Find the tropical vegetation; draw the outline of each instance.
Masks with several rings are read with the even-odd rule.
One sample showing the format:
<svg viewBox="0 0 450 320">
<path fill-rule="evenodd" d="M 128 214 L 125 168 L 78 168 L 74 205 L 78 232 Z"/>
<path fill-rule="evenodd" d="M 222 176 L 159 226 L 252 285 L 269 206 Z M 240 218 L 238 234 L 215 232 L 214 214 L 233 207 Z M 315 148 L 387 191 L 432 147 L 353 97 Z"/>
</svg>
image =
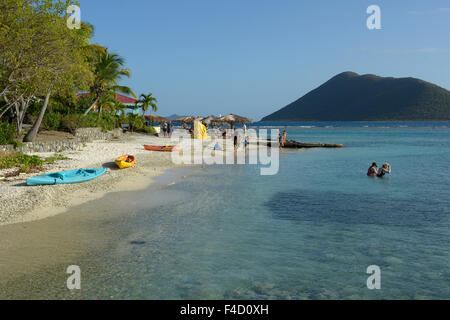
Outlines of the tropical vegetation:
<svg viewBox="0 0 450 320">
<path fill-rule="evenodd" d="M 140 99 L 136 102 L 136 106 L 141 105 L 141 108 L 143 113 L 141 114 L 145 115 L 145 112 L 148 111 L 149 107 L 151 107 L 153 112 L 159 111 L 158 110 L 158 108 L 156 104 L 157 100 L 157 99 L 152 96 L 152 93 L 148 93 L 150 94 L 142 94 L 140 95 Z"/>
<path fill-rule="evenodd" d="M 0 169 L 19 168 L 18 172 L 28 173 L 33 170 L 37 170 L 41 169 L 44 164 L 52 164 L 57 161 L 64 160 L 68 160 L 68 158 L 60 154 L 56 154 L 50 157 L 46 158 L 42 158 L 38 156 L 34 155 L 28 155 L 17 152 L 7 154 L 0 154 Z"/>
<path fill-rule="evenodd" d="M 77 128 L 95 126 L 108 131 L 128 123 L 133 130 L 145 131 L 145 121 L 142 116 L 126 115 L 126 106 L 116 99 L 116 93 L 122 93 L 137 98 L 132 89 L 120 84 L 121 80 L 131 77 L 131 71 L 126 67 L 124 58 L 104 47 L 90 41 L 95 28 L 88 23 L 83 22 L 78 30 L 67 28 L 67 8 L 72 5 L 79 5 L 77 1 L 71 0 L 2 0 L 0 4 L 0 144 L 7 144 L 23 138 L 23 142 L 31 142 L 35 140 L 39 130 L 62 130 L 72 132 Z M 141 94 L 137 106 L 143 109 L 143 114 L 150 108 L 157 111 L 156 100 L 152 95 Z M 24 132 L 24 124 L 32 125 Z"/>
</svg>

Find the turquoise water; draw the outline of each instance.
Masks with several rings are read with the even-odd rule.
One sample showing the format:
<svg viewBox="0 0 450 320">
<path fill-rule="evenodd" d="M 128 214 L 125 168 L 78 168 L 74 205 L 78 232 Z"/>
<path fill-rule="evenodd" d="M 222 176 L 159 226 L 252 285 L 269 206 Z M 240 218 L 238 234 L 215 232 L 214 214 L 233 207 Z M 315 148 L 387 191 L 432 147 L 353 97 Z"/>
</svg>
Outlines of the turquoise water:
<svg viewBox="0 0 450 320">
<path fill-rule="evenodd" d="M 305 151 L 286 151 L 280 154 L 280 173 L 274 176 L 260 176 L 258 166 L 221 166 L 205 167 L 195 176 L 163 187 L 156 193 L 146 190 L 135 195 L 140 201 L 140 211 L 122 227 L 130 231 L 126 237 L 118 238 L 116 248 L 103 257 L 104 266 L 84 283 L 83 298 L 209 299 L 450 299 L 450 197 L 449 193 L 450 129 L 447 125 L 378 125 L 374 128 L 362 126 L 333 126 L 329 124 L 318 128 L 288 127 L 288 137 L 301 141 L 316 141 L 345 143 L 344 149 L 317 149 Z M 367 178 L 366 171 L 372 161 L 392 163 L 392 175 L 383 179 Z M 366 268 L 377 264 L 381 269 L 381 290 L 368 290 Z M 170 201 L 147 210 L 143 209 L 146 201 L 150 205 L 159 194 L 169 195 Z"/>
</svg>

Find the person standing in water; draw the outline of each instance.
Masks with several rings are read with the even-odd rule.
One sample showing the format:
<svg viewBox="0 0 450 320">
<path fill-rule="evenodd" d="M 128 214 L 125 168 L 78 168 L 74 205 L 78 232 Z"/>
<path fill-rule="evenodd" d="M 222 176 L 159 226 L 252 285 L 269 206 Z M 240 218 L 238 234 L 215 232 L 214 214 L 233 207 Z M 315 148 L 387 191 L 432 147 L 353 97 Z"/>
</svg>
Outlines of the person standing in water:
<svg viewBox="0 0 450 320">
<path fill-rule="evenodd" d="M 374 177 L 378 172 L 377 163 L 375 162 L 373 162 L 371 167 L 369 167 L 367 174 L 367 176 Z"/>
<path fill-rule="evenodd" d="M 383 177 L 387 174 L 390 174 L 391 172 L 391 167 L 389 163 L 384 163 L 382 167 L 378 169 L 377 173 L 377 177 Z"/>
<path fill-rule="evenodd" d="M 384 163 L 382 167 L 380 168 L 377 167 L 377 163 L 375 162 L 373 162 L 371 167 L 369 167 L 367 174 L 367 176 L 372 177 L 376 177 L 374 176 L 380 177 L 380 178 L 385 176 L 387 174 L 391 174 L 391 167 L 389 163 Z"/>
<path fill-rule="evenodd" d="M 286 130 L 283 130 L 282 139 L 281 147 L 285 147 L 284 146 L 286 142 L 287 136 Z"/>
</svg>

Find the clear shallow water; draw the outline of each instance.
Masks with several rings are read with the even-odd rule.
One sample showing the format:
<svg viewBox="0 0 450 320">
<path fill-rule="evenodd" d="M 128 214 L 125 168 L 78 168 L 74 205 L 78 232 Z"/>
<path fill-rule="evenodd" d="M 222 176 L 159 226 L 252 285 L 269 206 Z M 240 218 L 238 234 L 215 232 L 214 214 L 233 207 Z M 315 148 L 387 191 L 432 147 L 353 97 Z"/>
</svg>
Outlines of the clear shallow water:
<svg viewBox="0 0 450 320">
<path fill-rule="evenodd" d="M 103 259 L 109 265 L 89 280 L 84 292 L 84 298 L 102 297 L 160 299 L 403 299 L 450 298 L 450 219 L 449 170 L 450 156 L 450 128 L 413 127 L 386 128 L 343 127 L 335 128 L 310 128 L 288 127 L 289 138 L 306 141 L 340 142 L 347 146 L 343 149 L 317 149 L 304 152 L 286 151 L 280 155 L 280 173 L 275 176 L 260 176 L 257 166 L 233 166 L 205 167 L 199 175 L 163 188 L 174 195 L 173 201 L 139 214 L 125 226 L 130 232 L 129 237 L 118 239 L 118 246 Z M 393 175 L 384 179 L 370 179 L 364 174 L 372 161 L 382 162 L 387 160 L 393 165 Z M 370 265 L 379 265 L 382 271 L 382 289 L 378 291 L 367 290 L 365 269 Z"/>
<path fill-rule="evenodd" d="M 444 125 L 435 127 L 410 124 L 390 124 L 390 128 L 373 128 L 362 125 L 343 127 L 328 123 L 314 128 L 288 127 L 288 138 L 303 141 L 345 143 L 344 149 L 316 149 L 305 151 L 286 151 L 280 154 L 280 173 L 274 176 L 260 176 L 258 166 L 225 166 L 205 167 L 197 174 L 187 179 L 176 179 L 175 184 L 164 179 L 156 188 L 109 197 L 107 210 L 114 210 L 114 201 L 120 201 L 120 210 L 129 210 L 126 215 L 104 219 L 99 216 L 95 221 L 96 239 L 107 235 L 108 250 L 87 255 L 69 263 L 80 265 L 83 273 L 82 291 L 70 294 L 64 287 L 65 275 L 63 271 L 57 279 L 52 275 L 66 269 L 64 264 L 35 274 L 37 293 L 40 297 L 142 299 L 426 299 L 434 298 L 450 299 L 450 218 L 449 166 L 450 160 L 450 128 Z M 366 171 L 372 161 L 392 163 L 393 175 L 383 179 L 367 178 Z M 382 290 L 368 291 L 366 268 L 377 264 L 381 269 Z M 96 217 L 93 203 L 77 210 L 87 216 Z"/>
</svg>

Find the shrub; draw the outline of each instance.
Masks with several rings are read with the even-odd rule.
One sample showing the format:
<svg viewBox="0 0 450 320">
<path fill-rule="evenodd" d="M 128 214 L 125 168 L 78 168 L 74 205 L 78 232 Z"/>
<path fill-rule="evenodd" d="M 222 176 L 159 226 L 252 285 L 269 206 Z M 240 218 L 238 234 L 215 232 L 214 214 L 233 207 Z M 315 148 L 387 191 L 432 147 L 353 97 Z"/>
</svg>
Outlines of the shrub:
<svg viewBox="0 0 450 320">
<path fill-rule="evenodd" d="M 57 161 L 64 160 L 69 160 L 69 158 L 64 156 L 61 154 L 56 153 L 54 156 L 46 158 L 45 161 L 45 162 L 49 164 L 53 164 Z"/>
<path fill-rule="evenodd" d="M 60 129 L 62 116 L 61 114 L 53 112 L 46 112 L 43 119 L 41 126 L 41 129 L 50 130 L 54 130 L 56 131 Z"/>
<path fill-rule="evenodd" d="M 76 105 L 73 111 L 73 112 L 78 113 L 83 113 L 91 106 L 94 101 L 94 99 L 89 95 L 81 95 L 77 100 Z"/>
<path fill-rule="evenodd" d="M 7 122 L 0 122 L 0 145 L 4 145 L 13 143 L 15 136 L 16 131 L 16 127 L 14 125 L 10 124 Z"/>
<path fill-rule="evenodd" d="M 70 114 L 72 115 L 67 115 L 62 118 L 61 123 L 61 129 L 64 130 L 71 132 L 69 133 L 74 133 L 77 128 L 80 128 L 81 120 L 82 115 L 74 114 Z"/>
<path fill-rule="evenodd" d="M 70 114 L 63 117 L 60 125 L 60 129 L 68 131 L 74 133 L 76 129 L 81 128 L 100 127 L 104 131 L 108 131 L 113 130 L 116 126 L 118 122 L 115 116 L 107 113 L 102 114 L 99 118 L 98 113 L 91 113 L 86 116 L 82 114 Z"/>
<path fill-rule="evenodd" d="M 14 153 L 12 154 L 0 156 L 0 169 L 4 169 L 16 167 L 19 167 L 21 172 L 29 172 L 33 169 L 41 168 L 45 161 L 40 158 L 41 157 L 27 155 L 20 153 Z"/>
<path fill-rule="evenodd" d="M 154 127 L 152 126 L 145 126 L 143 129 L 145 133 L 153 135 L 157 135 L 157 133 Z"/>
<path fill-rule="evenodd" d="M 113 130 L 116 126 L 117 120 L 115 116 L 109 113 L 103 113 L 99 118 L 98 115 L 96 115 L 98 119 L 97 122 L 97 126 L 102 128 L 103 131 L 109 131 Z"/>
<path fill-rule="evenodd" d="M 143 130 L 145 121 L 144 117 L 140 115 L 133 114 L 129 114 L 127 117 L 127 121 L 130 126 L 131 131 L 138 131 Z"/>
<path fill-rule="evenodd" d="M 26 145 L 22 142 L 17 140 L 13 140 L 11 143 L 14 147 L 16 149 L 20 147 L 22 147 Z"/>
</svg>

